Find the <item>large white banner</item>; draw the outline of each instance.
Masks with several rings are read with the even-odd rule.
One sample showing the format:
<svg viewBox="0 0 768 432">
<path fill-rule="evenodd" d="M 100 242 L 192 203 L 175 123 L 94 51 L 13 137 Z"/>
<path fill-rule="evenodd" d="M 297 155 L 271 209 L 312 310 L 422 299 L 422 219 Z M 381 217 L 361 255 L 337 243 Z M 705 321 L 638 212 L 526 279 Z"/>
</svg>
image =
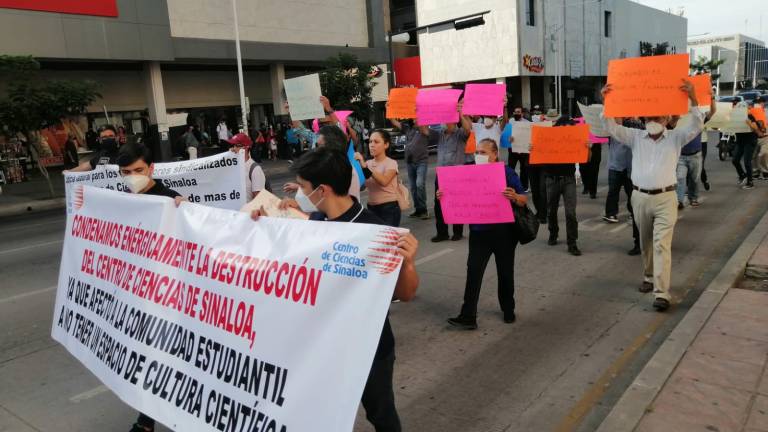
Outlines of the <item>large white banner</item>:
<svg viewBox="0 0 768 432">
<path fill-rule="evenodd" d="M 254 221 L 247 214 L 183 202 L 178 208 L 166 197 L 125 194 L 86 186 L 68 218 L 51 335 L 125 402 L 177 431 L 351 431 L 402 261 L 396 250 L 397 230 L 386 226 L 267 218 Z"/>
<path fill-rule="evenodd" d="M 190 201 L 214 207 L 235 210 L 239 209 L 247 202 L 246 185 L 246 174 L 243 153 L 224 152 L 216 155 L 198 159 L 164 163 L 155 163 L 153 178 L 179 193 Z M 88 172 L 65 172 L 65 196 L 68 214 L 73 214 L 75 192 L 78 186 L 86 185 L 120 191 L 130 191 L 122 181 L 117 165 L 105 165 Z"/>
</svg>

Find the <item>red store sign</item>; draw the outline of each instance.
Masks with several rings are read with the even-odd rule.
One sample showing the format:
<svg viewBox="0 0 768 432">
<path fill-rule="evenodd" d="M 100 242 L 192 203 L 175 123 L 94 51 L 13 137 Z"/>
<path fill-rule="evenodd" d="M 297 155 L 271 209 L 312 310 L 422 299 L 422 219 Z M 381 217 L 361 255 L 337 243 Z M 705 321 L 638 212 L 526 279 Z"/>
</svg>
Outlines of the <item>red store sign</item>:
<svg viewBox="0 0 768 432">
<path fill-rule="evenodd" d="M 86 15 L 110 17 L 118 17 L 118 10 L 116 0 L 0 0 L 0 8 L 5 8 L 27 10 L 51 12 L 81 15 Z"/>
</svg>

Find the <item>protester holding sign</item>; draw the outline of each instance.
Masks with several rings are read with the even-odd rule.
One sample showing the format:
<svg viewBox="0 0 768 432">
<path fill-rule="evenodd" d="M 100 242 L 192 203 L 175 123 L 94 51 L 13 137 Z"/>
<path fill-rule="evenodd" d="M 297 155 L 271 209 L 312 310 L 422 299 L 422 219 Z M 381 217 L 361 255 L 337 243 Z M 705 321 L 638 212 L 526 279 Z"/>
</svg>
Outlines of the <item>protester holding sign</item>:
<svg viewBox="0 0 768 432">
<path fill-rule="evenodd" d="M 558 220 L 558 212 L 561 195 L 563 200 L 566 222 L 567 243 L 568 251 L 571 255 L 578 256 L 582 254 L 577 245 L 578 233 L 578 223 L 576 215 L 576 207 L 577 199 L 576 192 L 575 163 L 550 163 L 541 165 L 546 191 L 549 236 L 548 245 L 553 246 L 557 244 L 559 231 Z M 575 126 L 575 122 L 566 116 L 562 116 L 553 126 L 558 127 Z M 581 144 L 588 150 L 590 143 L 586 139 L 588 135 L 584 134 Z M 531 149 L 532 153 L 537 152 L 536 145 L 541 147 L 542 143 L 537 143 L 535 138 Z"/>
<path fill-rule="evenodd" d="M 401 211 L 398 201 L 398 165 L 396 161 L 388 157 L 386 152 L 391 144 L 390 134 L 384 130 L 376 130 L 370 135 L 369 150 L 373 159 L 366 161 L 360 153 L 355 153 L 355 157 L 363 167 L 363 172 L 366 179 L 365 183 L 369 193 L 368 198 L 368 209 L 388 225 L 396 228 L 400 225 Z"/>
<path fill-rule="evenodd" d="M 330 148 L 321 148 L 302 156 L 293 168 L 296 173 L 299 188 L 296 201 L 284 200 L 283 206 L 292 206 L 310 214 L 310 220 L 386 225 L 383 221 L 372 212 L 364 208 L 357 199 L 349 195 L 347 186 L 353 173 L 348 159 L 344 153 Z M 384 323 L 376 353 L 362 397 L 362 404 L 366 411 L 367 418 L 374 426 L 377 432 L 401 432 L 400 421 L 395 407 L 393 387 L 393 370 L 395 357 L 394 338 L 388 316 Z M 396 242 L 397 253 L 404 258 L 393 296 L 402 301 L 410 301 L 415 295 L 419 282 L 414 259 L 418 249 L 418 242 L 412 234 L 403 231 L 398 236 Z M 258 212 L 253 216 L 258 218 Z"/>
<path fill-rule="evenodd" d="M 117 130 L 111 125 L 104 125 L 99 130 L 99 136 L 98 140 L 101 151 L 87 162 L 83 162 L 76 168 L 69 170 L 69 172 L 81 172 L 93 170 L 98 166 L 101 165 L 115 164 L 118 152 Z"/>
<path fill-rule="evenodd" d="M 529 188 L 529 154 L 528 143 L 521 147 L 519 146 L 515 146 L 514 140 L 514 136 L 510 136 L 510 142 L 508 163 L 511 168 L 515 169 L 518 163 L 520 164 L 520 173 L 519 175 L 523 186 L 527 191 Z M 522 107 L 515 107 L 513 113 L 513 117 L 510 123 L 513 135 L 515 127 L 516 126 L 521 123 L 529 123 L 531 122 L 523 117 L 523 111 Z"/>
<path fill-rule="evenodd" d="M 498 299 L 504 315 L 504 323 L 515 323 L 514 272 L 515 249 L 518 243 L 512 223 L 499 223 L 497 224 L 471 224 L 470 229 L 467 274 L 463 304 L 459 316 L 447 320 L 449 324 L 460 329 L 471 330 L 477 329 L 477 306 L 485 270 L 492 254 L 496 262 L 498 285 Z M 527 205 L 527 197 L 518 177 L 513 169 L 505 165 L 506 188 L 500 193 L 514 205 L 522 207 Z M 498 144 L 494 141 L 487 138 L 478 142 L 475 160 L 478 165 L 498 163 Z M 437 194 L 438 199 L 444 196 L 439 190 Z"/>
<path fill-rule="evenodd" d="M 408 170 L 408 178 L 411 195 L 413 199 L 415 210 L 409 217 L 414 218 L 429 219 L 429 214 L 427 210 L 426 191 L 426 181 L 429 153 L 428 146 L 430 140 L 437 139 L 437 132 L 431 129 L 427 126 L 415 126 L 412 120 L 403 120 L 402 122 L 396 119 L 391 119 L 392 125 L 406 136 L 407 142 L 405 149 L 405 158 Z"/>
<path fill-rule="evenodd" d="M 477 122 L 472 123 L 472 130 L 478 143 L 486 138 L 492 140 L 496 143 L 499 143 L 501 138 L 502 132 L 509 120 L 508 113 L 506 109 L 507 99 L 504 95 L 503 110 L 503 116 L 500 118 L 496 116 L 489 115 L 481 116 Z M 462 113 L 462 122 L 466 121 L 470 118 L 466 114 Z"/>
<path fill-rule="evenodd" d="M 670 115 L 656 115 L 645 119 L 645 130 L 630 129 L 620 125 L 620 118 L 613 121 L 606 121 L 606 127 L 611 136 L 621 143 L 630 147 L 633 154 L 631 177 L 635 190 L 632 195 L 632 204 L 639 229 L 644 266 L 644 279 L 640 291 L 645 293 L 653 291 L 654 298 L 653 307 L 659 311 L 664 311 L 670 307 L 671 244 L 677 217 L 677 198 L 675 193 L 677 180 L 676 169 L 682 147 L 696 136 L 700 134 L 703 128 L 703 116 L 699 109 L 693 85 L 685 79 L 679 89 L 691 102 L 690 115 L 692 120 L 688 125 L 669 131 L 665 129 L 670 120 Z M 609 84 L 603 88 L 602 93 L 604 98 L 611 94 L 613 87 Z"/>
</svg>

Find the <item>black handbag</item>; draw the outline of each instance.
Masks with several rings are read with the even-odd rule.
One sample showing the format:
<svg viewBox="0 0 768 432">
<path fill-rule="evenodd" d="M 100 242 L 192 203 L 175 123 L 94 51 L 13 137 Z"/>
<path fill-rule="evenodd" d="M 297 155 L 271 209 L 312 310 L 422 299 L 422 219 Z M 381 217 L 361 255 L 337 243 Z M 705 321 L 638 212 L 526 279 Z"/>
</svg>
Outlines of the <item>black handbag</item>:
<svg viewBox="0 0 768 432">
<path fill-rule="evenodd" d="M 531 242 L 536 239 L 540 224 L 538 219 L 534 213 L 529 209 L 527 205 L 522 207 L 514 205 L 513 206 L 515 221 L 513 225 L 513 231 L 519 243 L 524 245 Z"/>
</svg>

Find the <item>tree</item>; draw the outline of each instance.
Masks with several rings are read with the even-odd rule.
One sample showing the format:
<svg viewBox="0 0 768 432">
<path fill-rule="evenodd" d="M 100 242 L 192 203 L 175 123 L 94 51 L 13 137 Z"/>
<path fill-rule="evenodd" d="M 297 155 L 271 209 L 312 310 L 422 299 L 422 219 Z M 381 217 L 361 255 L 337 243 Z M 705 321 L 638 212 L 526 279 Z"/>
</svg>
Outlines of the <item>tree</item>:
<svg viewBox="0 0 768 432">
<path fill-rule="evenodd" d="M 373 103 L 371 95 L 373 86 L 376 84 L 372 82 L 373 77 L 371 73 L 373 65 L 369 63 L 359 61 L 356 55 L 341 53 L 337 56 L 327 59 L 324 71 L 320 73 L 320 81 L 323 94 L 330 100 L 335 108 L 341 110 L 352 110 L 355 118 L 366 121 L 371 118 Z"/>
<path fill-rule="evenodd" d="M 690 64 L 690 68 L 694 75 L 705 74 L 709 73 L 713 82 L 717 80 L 721 75 L 717 73 L 718 67 L 726 62 L 724 59 L 718 60 L 713 59 L 709 59 L 703 56 L 699 56 L 697 60 Z"/>
</svg>

